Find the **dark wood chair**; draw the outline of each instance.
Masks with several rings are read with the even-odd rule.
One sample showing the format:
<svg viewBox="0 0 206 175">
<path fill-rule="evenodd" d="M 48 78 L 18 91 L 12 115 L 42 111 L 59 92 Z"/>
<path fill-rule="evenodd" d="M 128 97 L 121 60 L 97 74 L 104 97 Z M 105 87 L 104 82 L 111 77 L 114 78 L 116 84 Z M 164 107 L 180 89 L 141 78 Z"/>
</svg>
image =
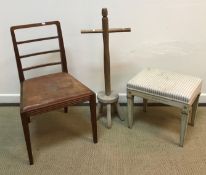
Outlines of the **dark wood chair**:
<svg viewBox="0 0 206 175">
<path fill-rule="evenodd" d="M 21 87 L 20 100 L 20 112 L 21 118 L 27 149 L 30 164 L 33 164 L 33 159 L 30 139 L 29 124 L 30 120 L 30 116 L 62 108 L 67 112 L 67 106 L 75 104 L 82 102 L 89 101 L 90 103 L 91 118 L 93 137 L 93 142 L 97 144 L 97 135 L 96 112 L 96 94 L 68 73 L 67 66 L 65 51 L 60 23 L 57 21 L 53 21 L 51 22 L 39 23 L 24 25 L 14 26 L 10 28 L 14 49 L 18 71 L 20 82 Z M 52 25 L 56 26 L 57 32 L 56 36 L 46 37 L 41 38 L 17 41 L 17 35 L 16 31 L 22 29 L 24 30 L 30 28 L 35 27 L 47 27 Z M 52 50 L 37 52 L 30 54 L 20 54 L 19 45 L 36 42 L 42 41 L 45 40 L 57 40 L 59 48 L 55 50 Z M 24 58 L 58 52 L 60 53 L 60 61 L 45 64 L 41 64 L 33 66 L 27 67 L 23 67 L 22 59 L 26 59 Z M 60 65 L 62 70 L 61 72 L 57 73 L 52 73 L 48 75 L 45 75 L 32 78 L 26 79 L 25 78 L 24 72 L 34 69 L 54 65 Z"/>
</svg>

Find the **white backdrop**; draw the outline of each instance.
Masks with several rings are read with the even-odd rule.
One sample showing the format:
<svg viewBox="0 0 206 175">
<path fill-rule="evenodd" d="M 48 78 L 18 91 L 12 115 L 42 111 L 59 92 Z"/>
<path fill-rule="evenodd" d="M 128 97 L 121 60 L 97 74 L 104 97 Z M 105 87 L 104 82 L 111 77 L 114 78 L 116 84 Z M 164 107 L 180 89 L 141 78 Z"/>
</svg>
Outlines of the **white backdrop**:
<svg viewBox="0 0 206 175">
<path fill-rule="evenodd" d="M 69 70 L 74 76 L 96 92 L 104 89 L 103 66 L 103 53 L 102 36 L 99 34 L 90 34 L 84 35 L 80 34 L 80 29 L 97 28 L 101 28 L 101 8 L 106 7 L 108 8 L 110 27 L 131 27 L 132 33 L 116 33 L 110 35 L 110 46 L 111 68 L 112 88 L 124 96 L 126 91 L 126 82 L 144 67 L 154 67 L 188 74 L 200 77 L 206 82 L 206 4 L 206 0 L 129 0 L 125 1 L 121 0 L 88 0 L 90 1 L 70 0 L 21 0 L 17 1 L 7 0 L 0 0 L 0 97 L 0 103 L 13 102 L 18 102 L 19 86 L 19 82 L 9 28 L 13 25 L 16 25 L 54 20 L 58 20 L 61 22 Z M 204 82 L 203 87 L 201 101 L 206 103 L 206 86 Z"/>
</svg>

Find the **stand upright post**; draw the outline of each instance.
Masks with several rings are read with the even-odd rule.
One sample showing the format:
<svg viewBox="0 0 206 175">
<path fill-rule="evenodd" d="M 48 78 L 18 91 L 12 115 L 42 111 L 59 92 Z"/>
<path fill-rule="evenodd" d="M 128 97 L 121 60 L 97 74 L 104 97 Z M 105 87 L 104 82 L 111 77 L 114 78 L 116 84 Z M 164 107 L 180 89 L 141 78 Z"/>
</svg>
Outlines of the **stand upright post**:
<svg viewBox="0 0 206 175">
<path fill-rule="evenodd" d="M 110 61 L 109 44 L 109 30 L 108 19 L 107 15 L 108 15 L 107 9 L 103 8 L 105 9 L 102 9 L 102 17 L 103 15 L 102 20 L 103 37 L 104 51 L 104 70 L 105 86 L 105 93 L 108 97 L 111 93 L 111 88 L 110 71 Z"/>
<path fill-rule="evenodd" d="M 118 98 L 119 98 L 118 94 L 112 91 L 111 88 L 110 69 L 110 62 L 109 43 L 109 33 L 122 32 L 129 32 L 132 30 L 129 28 L 117 28 L 109 29 L 108 14 L 107 10 L 108 9 L 104 8 L 102 10 L 102 29 L 82 30 L 81 33 L 102 33 L 103 37 L 104 51 L 104 71 L 105 87 L 105 91 L 101 91 L 97 94 L 98 102 L 98 117 L 100 114 L 101 110 L 103 106 L 103 104 L 107 106 L 107 127 L 110 128 L 111 128 L 111 105 L 114 104 L 116 111 L 121 120 L 124 120 L 122 116 L 119 114 L 119 110 Z"/>
</svg>

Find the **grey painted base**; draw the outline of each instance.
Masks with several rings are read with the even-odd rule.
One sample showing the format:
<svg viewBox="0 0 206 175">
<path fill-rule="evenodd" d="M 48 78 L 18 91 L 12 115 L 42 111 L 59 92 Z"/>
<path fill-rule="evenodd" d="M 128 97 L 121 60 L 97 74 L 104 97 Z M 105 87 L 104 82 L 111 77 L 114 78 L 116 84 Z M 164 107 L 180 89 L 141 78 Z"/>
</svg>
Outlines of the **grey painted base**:
<svg viewBox="0 0 206 175">
<path fill-rule="evenodd" d="M 184 141 L 186 134 L 188 121 L 189 119 L 189 115 L 190 111 L 192 112 L 191 115 L 191 125 L 194 126 L 194 124 L 196 116 L 197 106 L 198 106 L 199 94 L 190 104 L 182 103 L 184 102 L 173 101 L 169 99 L 163 98 L 165 97 L 156 96 L 149 94 L 146 92 L 142 92 L 134 90 L 127 89 L 128 110 L 128 127 L 131 128 L 132 128 L 133 122 L 133 110 L 134 100 L 134 96 L 137 96 L 143 98 L 143 111 L 145 111 L 146 113 L 147 107 L 147 100 L 151 100 L 165 104 L 176 107 L 181 108 L 182 112 L 181 113 L 181 117 L 180 136 L 180 140 L 179 144 L 182 148 L 183 147 Z"/>
<path fill-rule="evenodd" d="M 100 91 L 97 95 L 98 102 L 97 115 L 97 119 L 99 119 L 101 115 L 103 110 L 103 106 L 105 105 L 107 110 L 107 115 L 106 113 L 107 119 L 107 127 L 110 129 L 112 125 L 111 116 L 112 116 L 112 112 L 111 109 L 113 104 L 115 108 L 115 111 L 120 119 L 120 120 L 124 120 L 124 118 L 120 115 L 119 108 L 120 107 L 118 101 L 119 97 L 118 94 L 112 91 L 110 95 L 106 95 L 104 91 Z"/>
</svg>

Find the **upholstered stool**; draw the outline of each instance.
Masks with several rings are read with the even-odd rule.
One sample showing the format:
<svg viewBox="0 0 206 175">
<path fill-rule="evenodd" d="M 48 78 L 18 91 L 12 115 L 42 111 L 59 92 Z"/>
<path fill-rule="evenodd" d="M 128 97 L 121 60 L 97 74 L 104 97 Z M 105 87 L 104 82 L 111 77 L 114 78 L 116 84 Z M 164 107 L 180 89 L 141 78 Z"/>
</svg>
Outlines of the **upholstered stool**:
<svg viewBox="0 0 206 175">
<path fill-rule="evenodd" d="M 134 96 L 137 96 L 143 98 L 144 106 L 144 110 L 146 112 L 147 100 L 151 100 L 172 106 L 178 107 L 182 109 L 181 116 L 180 141 L 180 146 L 183 146 L 184 140 L 186 133 L 190 110 L 192 110 L 191 119 L 191 123 L 193 127 L 195 119 L 199 96 L 201 92 L 202 80 L 198 78 L 177 73 L 166 71 L 155 69 L 149 68 L 142 71 L 127 83 L 127 87 L 128 109 L 128 125 L 131 129 L 133 122 L 133 110 Z"/>
</svg>

